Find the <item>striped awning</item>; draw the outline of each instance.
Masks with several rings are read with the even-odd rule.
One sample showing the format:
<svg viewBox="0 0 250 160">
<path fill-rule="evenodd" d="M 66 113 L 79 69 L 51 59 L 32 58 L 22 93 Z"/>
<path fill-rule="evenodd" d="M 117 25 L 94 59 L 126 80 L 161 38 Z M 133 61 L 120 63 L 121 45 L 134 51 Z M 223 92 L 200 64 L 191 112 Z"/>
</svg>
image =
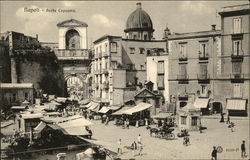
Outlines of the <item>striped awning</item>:
<svg viewBox="0 0 250 160">
<path fill-rule="evenodd" d="M 107 113 L 110 109 L 107 107 L 102 107 L 101 110 L 97 111 L 100 113 Z"/>
<path fill-rule="evenodd" d="M 88 110 L 94 111 L 98 111 L 100 106 L 100 103 L 94 102 L 93 101 L 91 107 L 88 108 Z"/>
<path fill-rule="evenodd" d="M 143 102 L 140 103 L 134 107 L 123 112 L 124 114 L 131 115 L 134 113 L 136 113 L 147 109 L 151 107 L 152 107 L 152 105 L 148 103 L 141 103 Z"/>
<path fill-rule="evenodd" d="M 246 100 L 242 99 L 227 99 L 227 102 L 226 109 L 231 110 L 245 110 L 246 108 Z"/>
<path fill-rule="evenodd" d="M 194 108 L 207 108 L 209 102 L 209 98 L 196 98 L 196 99 L 194 103 Z"/>
</svg>

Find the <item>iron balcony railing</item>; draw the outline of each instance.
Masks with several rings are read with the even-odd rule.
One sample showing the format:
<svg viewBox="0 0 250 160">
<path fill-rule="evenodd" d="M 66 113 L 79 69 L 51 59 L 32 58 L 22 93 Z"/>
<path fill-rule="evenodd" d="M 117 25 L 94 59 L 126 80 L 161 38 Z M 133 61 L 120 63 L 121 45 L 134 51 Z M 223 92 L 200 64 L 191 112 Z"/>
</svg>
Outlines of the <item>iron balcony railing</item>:
<svg viewBox="0 0 250 160">
<path fill-rule="evenodd" d="M 208 80 L 210 78 L 209 75 L 210 74 L 206 74 L 204 73 L 202 74 L 197 74 L 197 79 L 200 80 Z"/>
<path fill-rule="evenodd" d="M 188 78 L 189 78 L 187 74 L 178 74 L 177 77 L 178 80 L 188 80 Z"/>
<path fill-rule="evenodd" d="M 90 54 L 89 53 L 87 49 L 57 49 L 59 50 L 55 50 L 55 53 L 58 59 L 61 60 L 66 60 L 70 59 L 79 60 L 91 60 Z"/>
<path fill-rule="evenodd" d="M 198 53 L 199 55 L 199 60 L 208 60 L 209 59 L 209 55 L 206 51 L 206 53 L 203 53 L 199 51 Z"/>
</svg>

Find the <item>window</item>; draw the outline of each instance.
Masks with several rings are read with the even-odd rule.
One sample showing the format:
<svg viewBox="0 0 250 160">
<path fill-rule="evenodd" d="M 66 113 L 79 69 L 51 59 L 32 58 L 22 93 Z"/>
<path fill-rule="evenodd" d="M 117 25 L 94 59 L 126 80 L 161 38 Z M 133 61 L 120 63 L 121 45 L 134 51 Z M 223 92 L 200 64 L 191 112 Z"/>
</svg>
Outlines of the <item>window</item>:
<svg viewBox="0 0 250 160">
<path fill-rule="evenodd" d="M 108 62 L 105 62 L 105 69 L 108 69 Z"/>
<path fill-rule="evenodd" d="M 186 57 L 186 44 L 180 44 L 180 57 Z"/>
<path fill-rule="evenodd" d="M 108 45 L 109 44 L 105 43 L 105 52 L 109 51 L 108 50 Z"/>
<path fill-rule="evenodd" d="M 158 89 L 164 89 L 164 75 L 158 75 L 157 78 Z"/>
<path fill-rule="evenodd" d="M 179 70 L 180 68 L 179 73 L 181 75 L 186 76 L 187 72 L 186 64 L 179 64 L 180 67 Z"/>
<path fill-rule="evenodd" d="M 116 53 L 117 51 L 117 43 L 115 42 L 111 42 L 110 44 L 111 48 L 111 52 Z"/>
<path fill-rule="evenodd" d="M 136 48 L 132 47 L 130 49 L 130 54 L 134 54 L 135 53 L 135 49 Z"/>
<path fill-rule="evenodd" d="M 241 93 L 241 84 L 233 84 L 233 96 L 234 98 L 238 98 L 242 96 Z"/>
<path fill-rule="evenodd" d="M 187 117 L 185 116 L 181 116 L 181 125 L 186 125 L 186 121 Z"/>
<path fill-rule="evenodd" d="M 28 98 L 28 93 L 26 91 L 25 96 L 26 101 Z"/>
<path fill-rule="evenodd" d="M 208 44 L 206 43 L 200 43 L 200 57 L 204 57 L 207 56 L 208 52 Z"/>
<path fill-rule="evenodd" d="M 241 45 L 241 41 L 239 40 L 235 40 L 237 41 L 233 41 L 233 55 L 240 55 Z"/>
<path fill-rule="evenodd" d="M 98 55 L 98 47 L 96 47 L 96 51 L 95 54 Z"/>
<path fill-rule="evenodd" d="M 158 73 L 164 73 L 164 61 L 158 61 L 157 66 Z"/>
<path fill-rule="evenodd" d="M 144 38 L 144 40 L 147 40 L 147 35 L 145 33 Z"/>
<path fill-rule="evenodd" d="M 114 69 L 118 68 L 117 67 L 117 61 L 111 61 L 111 67 Z"/>
<path fill-rule="evenodd" d="M 144 48 L 140 48 L 140 54 L 144 54 L 145 50 Z"/>
<path fill-rule="evenodd" d="M 140 65 L 142 71 L 143 70 L 145 69 L 144 65 Z"/>
<path fill-rule="evenodd" d="M 102 53 L 102 46 L 100 44 L 100 53 Z"/>
<path fill-rule="evenodd" d="M 201 65 L 200 63 L 200 73 L 203 75 L 207 75 L 207 64 L 206 63 L 202 63 Z"/>
<path fill-rule="evenodd" d="M 241 18 L 234 18 L 233 21 L 233 32 L 236 33 L 241 33 Z"/>
<path fill-rule="evenodd" d="M 133 39 L 136 39 L 138 37 L 135 35 L 133 35 Z"/>
<path fill-rule="evenodd" d="M 192 117 L 191 120 L 191 126 L 197 126 L 197 123 L 198 117 Z"/>
<path fill-rule="evenodd" d="M 235 74 L 241 74 L 242 62 L 233 62 L 232 65 L 232 73 Z"/>
<path fill-rule="evenodd" d="M 207 90 L 207 86 L 205 85 L 201 85 L 201 97 L 207 97 L 207 92 L 208 94 Z"/>
<path fill-rule="evenodd" d="M 12 99 L 15 103 L 16 99 L 16 96 L 15 92 L 12 96 Z"/>
</svg>

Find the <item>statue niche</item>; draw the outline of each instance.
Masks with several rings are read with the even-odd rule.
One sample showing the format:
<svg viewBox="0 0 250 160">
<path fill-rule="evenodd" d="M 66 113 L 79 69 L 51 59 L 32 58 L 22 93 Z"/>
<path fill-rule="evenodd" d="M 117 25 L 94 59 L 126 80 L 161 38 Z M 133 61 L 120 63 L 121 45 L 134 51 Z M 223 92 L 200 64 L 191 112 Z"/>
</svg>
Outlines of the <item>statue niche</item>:
<svg viewBox="0 0 250 160">
<path fill-rule="evenodd" d="M 66 49 L 80 49 L 80 36 L 78 32 L 76 30 L 72 29 L 68 31 L 67 30 L 66 37 Z"/>
</svg>

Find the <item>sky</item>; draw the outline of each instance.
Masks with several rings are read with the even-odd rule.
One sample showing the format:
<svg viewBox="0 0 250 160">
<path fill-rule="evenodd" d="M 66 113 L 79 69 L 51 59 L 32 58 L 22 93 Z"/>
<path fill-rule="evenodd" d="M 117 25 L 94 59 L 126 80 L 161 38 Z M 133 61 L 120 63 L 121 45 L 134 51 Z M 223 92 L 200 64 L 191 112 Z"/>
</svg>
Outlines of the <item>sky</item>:
<svg viewBox="0 0 250 160">
<path fill-rule="evenodd" d="M 14 31 L 24 33 L 25 35 L 34 36 L 34 37 L 38 34 L 40 42 L 58 42 L 58 30 L 56 24 L 65 20 L 74 19 L 88 23 L 88 40 L 89 44 L 105 34 L 120 36 L 125 36 L 124 31 L 126 22 L 128 17 L 136 8 L 136 2 L 142 2 L 142 9 L 149 14 L 153 23 L 153 27 L 155 30 L 154 35 L 155 39 L 162 39 L 164 29 L 168 26 L 172 32 L 183 33 L 210 30 L 212 24 L 216 24 L 216 28 L 220 30 L 220 17 L 217 13 L 222 7 L 234 5 L 250 3 L 246 0 L 244 1 L 1 1 L 0 4 L 0 29 L 1 33 L 7 31 Z M 32 13 L 25 11 L 25 8 L 32 9 L 40 8 L 41 9 L 68 9 L 75 10 L 75 12 L 38 12 Z"/>
</svg>

